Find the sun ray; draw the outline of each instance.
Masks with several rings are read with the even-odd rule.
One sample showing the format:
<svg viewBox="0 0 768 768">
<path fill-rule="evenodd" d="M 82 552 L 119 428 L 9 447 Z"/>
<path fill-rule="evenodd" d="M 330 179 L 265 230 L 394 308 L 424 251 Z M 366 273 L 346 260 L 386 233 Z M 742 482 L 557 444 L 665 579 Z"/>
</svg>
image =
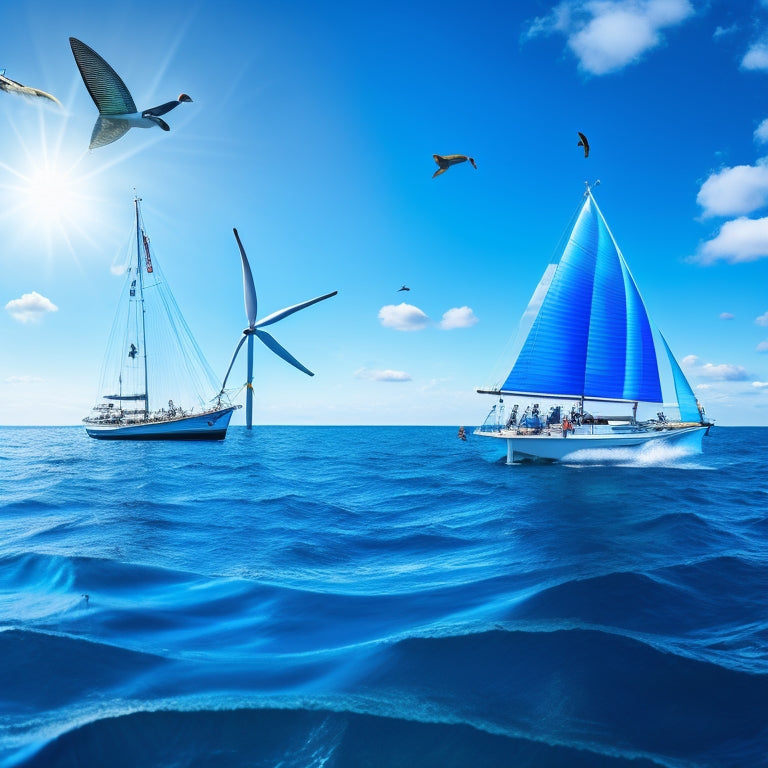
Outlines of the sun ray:
<svg viewBox="0 0 768 768">
<path fill-rule="evenodd" d="M 64 144 L 64 133 L 68 121 L 66 116 L 54 131 L 49 130 L 50 122 L 42 110 L 38 110 L 36 122 L 26 117 L 15 119 L 8 115 L 8 122 L 18 148 L 14 163 L 0 161 L 0 169 L 5 172 L 7 178 L 0 182 L 0 191 L 4 192 L 0 213 L 0 222 L 11 222 L 10 236 L 26 243 L 30 253 L 41 245 L 52 262 L 55 253 L 68 252 L 81 269 L 76 240 L 83 239 L 93 244 L 93 230 L 98 228 L 99 221 L 95 213 L 100 198 L 81 170 L 86 151 L 74 156 L 66 152 Z"/>
</svg>

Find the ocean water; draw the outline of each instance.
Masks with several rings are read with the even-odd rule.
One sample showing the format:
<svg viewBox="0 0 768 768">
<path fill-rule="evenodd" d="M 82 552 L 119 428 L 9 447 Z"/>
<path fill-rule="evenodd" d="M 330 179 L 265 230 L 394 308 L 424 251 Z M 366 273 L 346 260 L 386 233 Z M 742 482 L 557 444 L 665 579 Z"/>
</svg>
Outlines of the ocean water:
<svg viewBox="0 0 768 768">
<path fill-rule="evenodd" d="M 111 443 L 92 440 L 74 428 L 0 428 L 0 766 L 223 767 L 528 766 L 532 767 L 768 766 L 768 428 L 715 428 L 698 456 L 665 448 L 634 455 L 617 451 L 570 465 L 506 465 L 496 442 L 472 435 L 462 444 L 453 428 L 233 427 L 223 443 Z"/>
</svg>

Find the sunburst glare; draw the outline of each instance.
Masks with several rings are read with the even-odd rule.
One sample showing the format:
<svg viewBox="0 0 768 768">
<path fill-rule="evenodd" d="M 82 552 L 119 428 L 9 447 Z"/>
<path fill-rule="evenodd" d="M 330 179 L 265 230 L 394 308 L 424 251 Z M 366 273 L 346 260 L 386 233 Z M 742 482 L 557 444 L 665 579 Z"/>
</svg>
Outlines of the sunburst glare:
<svg viewBox="0 0 768 768">
<path fill-rule="evenodd" d="M 66 120 L 62 121 L 58 133 L 52 142 L 47 134 L 42 109 L 36 129 L 27 121 L 10 124 L 21 150 L 14 163 L 0 162 L 0 170 L 5 171 L 0 178 L 0 219 L 14 220 L 14 236 L 31 250 L 44 249 L 49 259 L 65 250 L 78 263 L 78 242 L 85 241 L 92 245 L 96 244 L 101 221 L 97 213 L 101 199 L 94 181 L 95 172 L 83 168 L 86 152 L 76 155 L 67 151 L 63 141 Z"/>
</svg>

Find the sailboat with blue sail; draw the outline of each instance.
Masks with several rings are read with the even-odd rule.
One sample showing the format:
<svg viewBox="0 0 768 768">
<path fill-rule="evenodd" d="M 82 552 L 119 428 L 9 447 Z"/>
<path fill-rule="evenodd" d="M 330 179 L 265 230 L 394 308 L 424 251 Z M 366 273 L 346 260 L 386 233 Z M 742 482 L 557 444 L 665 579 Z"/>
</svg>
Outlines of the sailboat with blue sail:
<svg viewBox="0 0 768 768">
<path fill-rule="evenodd" d="M 609 448 L 639 448 L 650 443 L 684 444 L 687 449 L 700 452 L 704 435 L 712 426 L 664 337 L 652 323 L 634 279 L 594 197 L 589 184 L 559 260 L 548 265 L 521 320 L 512 366 L 502 381 L 478 392 L 500 397 L 476 434 L 506 441 L 508 463 L 534 459 L 561 460 L 577 452 Z M 504 398 L 510 396 L 531 402 L 523 411 L 517 402 L 507 412 Z M 637 410 L 652 407 L 656 414 L 643 420 Z M 666 417 L 663 409 L 675 409 L 677 418 Z M 543 408 L 541 402 L 553 402 Z"/>
</svg>

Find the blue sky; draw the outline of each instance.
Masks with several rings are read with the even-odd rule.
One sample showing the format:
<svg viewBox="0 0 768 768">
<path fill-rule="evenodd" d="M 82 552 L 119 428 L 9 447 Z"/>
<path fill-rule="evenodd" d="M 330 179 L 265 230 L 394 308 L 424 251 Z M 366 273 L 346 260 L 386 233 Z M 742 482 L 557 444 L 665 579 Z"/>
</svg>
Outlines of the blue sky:
<svg viewBox="0 0 768 768">
<path fill-rule="evenodd" d="M 214 370 L 222 377 L 245 323 L 239 258 L 231 227 L 237 226 L 251 260 L 261 315 L 335 289 L 340 295 L 276 324 L 273 335 L 316 375 L 310 379 L 257 345 L 254 421 L 267 424 L 475 424 L 481 422 L 492 401 L 475 393 L 498 369 L 526 304 L 578 204 L 586 181 L 602 180 L 595 195 L 634 275 L 651 316 L 666 337 L 710 415 L 723 425 L 768 423 L 768 2 L 667 0 L 530 2 L 392 2 L 384 8 L 356 2 L 180 2 L 108 4 L 75 0 L 66 4 L 28 1 L 4 4 L 0 64 L 8 77 L 57 95 L 63 106 L 0 94 L 0 424 L 77 424 L 97 400 L 100 369 L 122 280 L 113 273 L 130 235 L 134 188 L 141 195 L 148 232 L 180 307 Z M 134 129 L 113 145 L 87 151 L 96 112 L 69 49 L 68 36 L 80 38 L 106 58 L 124 79 L 140 109 L 189 93 L 194 101 L 166 115 L 171 131 Z M 434 179 L 432 154 L 464 153 L 476 158 Z M 593 150 L 586 161 L 577 145 L 577 130 L 587 134 Z M 233 377 L 246 378 L 242 360 Z"/>
</svg>

